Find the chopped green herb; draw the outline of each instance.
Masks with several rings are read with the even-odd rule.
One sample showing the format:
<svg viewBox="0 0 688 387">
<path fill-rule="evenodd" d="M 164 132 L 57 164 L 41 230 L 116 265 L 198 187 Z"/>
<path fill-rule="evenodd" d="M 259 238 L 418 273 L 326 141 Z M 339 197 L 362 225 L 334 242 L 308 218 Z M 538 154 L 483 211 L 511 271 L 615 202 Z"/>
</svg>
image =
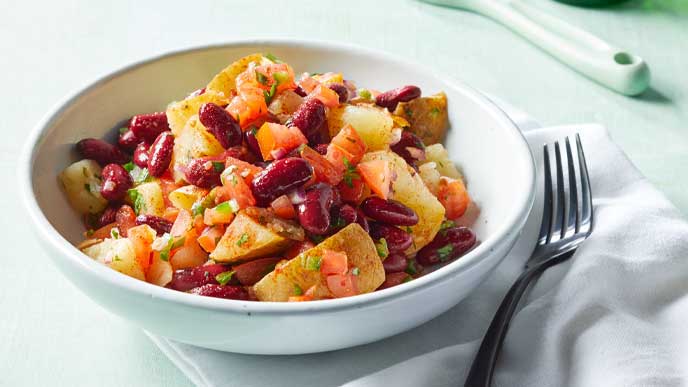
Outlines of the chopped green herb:
<svg viewBox="0 0 688 387">
<path fill-rule="evenodd" d="M 409 106 L 404 106 L 403 108 L 404 112 L 407 117 L 411 118 L 413 114 L 413 112 Z"/>
<path fill-rule="evenodd" d="M 202 202 L 196 202 L 192 205 L 191 209 L 193 217 L 195 217 L 199 215 L 203 215 L 204 212 L 206 208 L 207 207 L 203 206 Z"/>
<path fill-rule="evenodd" d="M 431 108 L 430 114 L 434 120 L 437 116 L 440 112 L 440 109 L 436 107 L 435 106 L 432 110 Z"/>
<path fill-rule="evenodd" d="M 88 229 L 86 233 L 86 236 L 89 237 L 93 236 L 95 232 L 93 229 Z"/>
<path fill-rule="evenodd" d="M 268 85 L 268 78 L 262 73 L 257 70 L 255 72 L 256 76 L 256 80 L 261 84 L 264 85 Z"/>
<path fill-rule="evenodd" d="M 281 59 L 280 61 L 276 56 L 271 53 L 266 53 L 262 55 L 274 63 L 281 63 Z"/>
<path fill-rule="evenodd" d="M 123 127 L 118 129 L 120 135 L 121 135 L 127 132 L 130 129 L 127 127 Z"/>
<path fill-rule="evenodd" d="M 301 256 L 301 266 L 305 268 L 306 270 L 315 271 L 319 270 L 321 266 L 322 262 L 322 258 L 319 256 Z"/>
<path fill-rule="evenodd" d="M 237 241 L 236 244 L 237 246 L 241 246 L 247 242 L 249 238 L 248 234 L 247 233 L 243 233 Z"/>
<path fill-rule="evenodd" d="M 351 274 L 355 276 L 358 276 L 360 273 L 360 269 L 357 267 L 353 267 L 351 270 Z"/>
<path fill-rule="evenodd" d="M 441 225 L 440 230 L 443 230 L 457 226 L 456 225 L 456 223 L 454 221 L 450 220 L 444 220 Z"/>
<path fill-rule="evenodd" d="M 167 243 L 165 247 L 160 253 L 160 258 L 164 261 L 169 261 L 171 251 L 178 248 L 183 246 L 185 242 L 185 237 L 182 237 L 175 240 L 170 234 L 166 233 L 162 237 L 167 239 Z"/>
<path fill-rule="evenodd" d="M 346 220 L 339 216 L 337 216 L 333 218 L 331 222 L 331 225 L 333 229 L 338 229 L 342 227 L 346 226 Z"/>
<path fill-rule="evenodd" d="M 232 278 L 235 273 L 235 271 L 227 271 L 219 274 L 215 276 L 216 281 L 221 285 L 226 285 Z"/>
<path fill-rule="evenodd" d="M 135 165 L 131 161 L 122 165 L 124 169 L 128 172 L 130 172 L 134 169 Z"/>
<path fill-rule="evenodd" d="M 225 165 L 223 162 L 219 161 L 213 161 L 212 164 L 213 168 L 216 172 L 220 172 L 224 171 L 225 167 Z"/>
<path fill-rule="evenodd" d="M 285 82 L 289 79 L 289 74 L 286 72 L 276 72 L 273 74 L 273 78 L 277 84 L 278 85 L 279 85 Z"/>
<path fill-rule="evenodd" d="M 299 285 L 298 284 L 294 284 L 294 293 L 296 296 L 300 296 L 303 295 L 303 291 Z"/>
<path fill-rule="evenodd" d="M 137 215 L 141 213 L 144 209 L 145 208 L 145 204 L 144 197 L 135 189 L 129 189 L 127 192 L 130 199 L 133 203 L 134 205 L 134 209 Z"/>
<path fill-rule="evenodd" d="M 85 185 L 84 183 L 84 188 L 88 193 L 92 194 L 91 189 L 91 188 L 90 184 L 86 183 Z"/>
<path fill-rule="evenodd" d="M 375 242 L 375 246 L 379 257 L 384 261 L 388 256 L 389 255 L 389 251 L 387 243 L 385 238 L 381 238 L 378 242 Z"/>
<path fill-rule="evenodd" d="M 270 88 L 270 91 L 263 91 L 266 104 L 270 104 L 270 103 L 275 95 L 277 87 L 277 83 L 273 83 Z"/>
<path fill-rule="evenodd" d="M 414 233 L 413 232 L 413 229 L 409 226 L 406 227 L 406 232 L 410 234 Z"/>
<path fill-rule="evenodd" d="M 408 276 L 402 280 L 402 283 L 406 283 L 411 281 L 412 280 L 414 279 L 410 276 Z"/>
<path fill-rule="evenodd" d="M 249 129 L 250 133 L 255 136 L 258 130 L 258 128 L 257 127 L 252 125 Z"/>
<path fill-rule="evenodd" d="M 227 214 L 228 213 L 235 213 L 239 211 L 239 207 L 237 203 L 234 199 L 231 199 L 231 200 L 221 203 L 215 207 L 215 210 L 221 213 Z"/>
<path fill-rule="evenodd" d="M 115 227 L 111 229 L 111 237 L 114 239 L 118 239 L 120 238 L 120 234 L 118 229 Z"/>
<path fill-rule="evenodd" d="M 343 162 L 344 160 L 345 170 L 343 178 L 344 183 L 350 188 L 353 188 L 353 180 L 356 179 L 360 179 L 360 176 L 357 171 L 355 166 L 352 165 L 346 157 L 344 157 Z"/>
<path fill-rule="evenodd" d="M 372 95 L 369 90 L 365 89 L 359 89 L 358 91 L 358 95 L 362 98 L 367 100 L 371 100 L 372 99 Z"/>
<path fill-rule="evenodd" d="M 450 258 L 452 254 L 453 250 L 453 246 L 450 244 L 448 244 L 438 249 L 437 252 L 440 262 L 444 262 Z"/>
<path fill-rule="evenodd" d="M 409 259 L 407 265 L 405 272 L 410 275 L 416 275 L 418 272 L 418 268 L 416 267 L 416 263 L 415 259 Z"/>
<path fill-rule="evenodd" d="M 122 261 L 122 259 L 117 255 L 115 255 L 114 259 L 113 257 L 113 262 Z"/>
<path fill-rule="evenodd" d="M 318 235 L 313 234 L 308 237 L 316 244 L 318 244 L 324 240 L 325 238 L 324 236 Z"/>
</svg>

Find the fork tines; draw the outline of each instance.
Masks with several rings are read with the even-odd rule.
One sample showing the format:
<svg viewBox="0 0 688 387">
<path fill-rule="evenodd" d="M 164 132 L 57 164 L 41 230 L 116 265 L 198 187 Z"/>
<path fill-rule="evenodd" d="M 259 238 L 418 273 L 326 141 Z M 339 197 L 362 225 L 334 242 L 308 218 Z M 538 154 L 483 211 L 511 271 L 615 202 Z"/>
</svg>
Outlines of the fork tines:
<svg viewBox="0 0 688 387">
<path fill-rule="evenodd" d="M 589 177 L 583 150 L 579 135 L 575 134 L 576 154 L 572 151 L 570 137 L 565 138 L 565 154 L 559 141 L 544 145 L 544 171 L 545 185 L 543 219 L 539 237 L 539 245 L 547 244 L 568 238 L 581 233 L 588 234 L 592 229 L 593 212 Z M 554 150 L 554 162 L 551 161 L 550 148 Z M 566 169 L 562 166 L 566 164 Z"/>
</svg>

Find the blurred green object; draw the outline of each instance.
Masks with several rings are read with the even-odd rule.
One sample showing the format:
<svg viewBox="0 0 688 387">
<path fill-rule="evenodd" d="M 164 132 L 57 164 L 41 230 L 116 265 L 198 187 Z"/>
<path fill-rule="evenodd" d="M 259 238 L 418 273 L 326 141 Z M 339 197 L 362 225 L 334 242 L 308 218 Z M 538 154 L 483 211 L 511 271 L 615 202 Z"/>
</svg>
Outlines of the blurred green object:
<svg viewBox="0 0 688 387">
<path fill-rule="evenodd" d="M 626 1 L 627 0 L 555 0 L 557 1 L 573 5 L 588 6 L 598 6 L 609 5 L 619 3 Z"/>
</svg>

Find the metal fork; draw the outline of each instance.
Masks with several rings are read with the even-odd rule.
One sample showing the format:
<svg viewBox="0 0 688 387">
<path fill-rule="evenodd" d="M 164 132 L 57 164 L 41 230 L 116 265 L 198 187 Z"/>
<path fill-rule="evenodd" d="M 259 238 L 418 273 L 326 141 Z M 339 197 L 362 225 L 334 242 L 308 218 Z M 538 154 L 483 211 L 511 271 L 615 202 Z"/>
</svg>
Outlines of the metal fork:
<svg viewBox="0 0 688 387">
<path fill-rule="evenodd" d="M 554 163 L 555 177 L 553 177 L 548 144 L 544 144 L 544 211 L 539 236 L 536 246 L 521 275 L 510 289 L 500 305 L 484 337 L 463 387 L 487 387 L 491 384 L 494 368 L 511 319 L 521 298 L 534 280 L 545 270 L 570 258 L 578 247 L 593 231 L 593 217 L 592 198 L 589 178 L 580 136 L 575 134 L 578 162 L 574 160 L 569 138 L 565 138 L 566 161 L 568 172 L 568 201 L 565 191 L 565 181 L 561 147 L 559 141 L 554 143 L 555 159 Z M 556 179 L 556 193 L 553 189 L 553 179 Z M 580 186 L 580 197 L 578 192 Z"/>
</svg>

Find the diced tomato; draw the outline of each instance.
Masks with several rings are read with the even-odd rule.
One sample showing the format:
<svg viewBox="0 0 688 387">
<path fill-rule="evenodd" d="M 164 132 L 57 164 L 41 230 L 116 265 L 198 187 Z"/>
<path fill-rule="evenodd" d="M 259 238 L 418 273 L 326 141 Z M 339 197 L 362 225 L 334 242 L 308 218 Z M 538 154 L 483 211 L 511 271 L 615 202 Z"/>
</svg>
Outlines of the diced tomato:
<svg viewBox="0 0 688 387">
<path fill-rule="evenodd" d="M 275 94 L 282 92 L 282 91 L 296 88 L 296 84 L 294 81 L 294 73 L 292 68 L 286 63 L 278 63 L 274 64 L 262 65 L 254 68 L 254 76 L 257 85 L 266 91 L 270 91 L 272 89 L 272 85 L 276 83 L 276 90 Z M 262 76 L 260 80 L 255 72 L 259 72 Z M 261 79 L 264 82 L 260 82 Z"/>
<path fill-rule="evenodd" d="M 296 218 L 297 214 L 295 209 L 288 196 L 282 195 L 273 201 L 270 205 L 274 211 L 276 215 L 282 218 L 287 219 L 292 219 Z"/>
<path fill-rule="evenodd" d="M 261 167 L 252 164 L 242 160 L 230 156 L 226 158 L 225 167 L 228 168 L 232 166 L 236 166 L 236 172 L 248 183 L 250 183 L 255 175 L 263 170 Z"/>
<path fill-rule="evenodd" d="M 198 244 L 208 253 L 212 252 L 215 248 L 217 244 L 222 237 L 225 231 L 225 225 L 216 225 L 214 226 L 210 226 L 205 228 L 197 239 Z"/>
<path fill-rule="evenodd" d="M 346 253 L 329 250 L 324 250 L 323 253 L 320 269 L 321 273 L 325 275 L 338 274 L 346 274 L 348 271 L 348 261 Z"/>
<path fill-rule="evenodd" d="M 390 195 L 391 185 L 393 178 L 392 170 L 389 162 L 384 160 L 371 160 L 357 165 L 357 169 L 361 177 L 374 193 L 384 199 L 388 199 Z"/>
<path fill-rule="evenodd" d="M 230 200 L 235 200 L 240 210 L 241 209 L 256 205 L 256 201 L 250 187 L 242 177 L 235 172 L 231 172 L 224 176 L 224 185 L 217 188 L 216 192 L 215 203 L 221 203 Z"/>
<path fill-rule="evenodd" d="M 197 233 L 202 233 L 206 226 L 204 222 L 203 215 L 199 215 L 201 214 L 195 216 L 193 222 L 193 226 Z"/>
<path fill-rule="evenodd" d="M 204 215 L 204 222 L 206 225 L 210 225 L 229 224 L 234 218 L 234 213 L 231 211 L 218 210 L 216 206 L 215 208 L 210 208 L 205 210 Z"/>
<path fill-rule="evenodd" d="M 334 144 L 330 143 L 327 148 L 327 151 L 325 157 L 335 168 L 340 173 L 343 175 L 347 168 L 347 163 L 351 164 L 350 159 L 355 157 L 345 150 L 338 146 Z"/>
<path fill-rule="evenodd" d="M 173 191 L 181 187 L 175 183 L 173 179 L 160 178 L 159 181 L 163 196 L 164 202 L 166 207 L 171 207 L 173 206 L 169 199 L 169 194 Z"/>
<path fill-rule="evenodd" d="M 244 128 L 250 123 L 254 121 L 261 116 L 267 114 L 267 105 L 260 89 L 255 89 L 254 91 L 248 92 L 244 95 L 238 95 L 234 97 L 226 108 L 226 109 L 239 123 L 242 128 Z"/>
<path fill-rule="evenodd" d="M 351 185 L 350 187 L 346 182 L 342 181 L 336 186 L 339 192 L 342 200 L 349 203 L 354 203 L 356 204 L 360 202 L 363 196 L 365 185 L 362 179 L 350 179 Z"/>
<path fill-rule="evenodd" d="M 283 259 L 279 257 L 271 257 L 269 258 L 263 258 L 257 259 L 231 267 L 235 272 L 235 276 L 240 283 L 245 286 L 252 286 L 273 270 L 278 262 Z"/>
<path fill-rule="evenodd" d="M 147 271 L 150 265 L 150 258 L 152 250 L 152 244 L 156 236 L 156 232 L 146 225 L 142 225 L 133 227 L 128 230 L 128 238 L 132 243 L 136 255 L 136 259 L 145 272 Z"/>
<path fill-rule="evenodd" d="M 304 241 L 293 244 L 289 249 L 285 251 L 284 255 L 286 259 L 291 259 L 308 250 L 316 246 L 312 242 L 308 240 L 304 240 Z"/>
<path fill-rule="evenodd" d="M 179 213 L 179 209 L 178 209 L 174 207 L 167 207 L 163 215 L 163 218 L 171 222 L 173 222 L 176 220 L 177 216 Z"/>
<path fill-rule="evenodd" d="M 359 293 L 356 286 L 356 276 L 349 274 L 334 274 L 330 275 L 326 278 L 328 288 L 333 295 L 338 298 L 345 297 L 353 296 Z"/>
<path fill-rule="evenodd" d="M 113 222 L 98 229 L 94 231 L 92 235 L 88 238 L 97 239 L 103 239 L 110 238 L 111 236 L 111 230 L 116 227 L 118 226 L 118 224 L 114 222 Z"/>
<path fill-rule="evenodd" d="M 343 179 L 343 171 L 336 167 L 322 155 L 313 149 L 307 146 L 303 146 L 300 150 L 300 154 L 303 159 L 307 160 L 314 170 L 315 182 L 325 182 L 331 185 L 336 185 Z"/>
<path fill-rule="evenodd" d="M 301 302 L 312 301 L 314 297 L 303 295 L 300 296 L 289 296 L 288 301 L 289 302 Z"/>
<path fill-rule="evenodd" d="M 339 106 L 339 95 L 334 91 L 328 87 L 323 84 L 316 86 L 314 90 L 308 94 L 308 98 L 316 98 L 320 100 L 324 105 L 331 108 Z"/>
<path fill-rule="evenodd" d="M 403 283 L 412 279 L 411 276 L 404 272 L 399 272 L 395 273 L 390 273 L 386 274 L 386 278 L 382 285 L 377 289 L 379 290 L 388 288 L 399 285 L 399 284 Z"/>
<path fill-rule="evenodd" d="M 184 235 L 188 230 L 192 228 L 193 224 L 193 219 L 190 212 L 181 208 L 173 224 L 170 234 L 175 237 Z"/>
<path fill-rule="evenodd" d="M 265 122 L 255 135 L 257 141 L 261 152 L 262 157 L 266 160 L 273 160 L 275 152 L 288 152 L 296 148 L 302 144 L 307 144 L 307 139 L 297 127 L 289 127 L 275 123 Z"/>
<path fill-rule="evenodd" d="M 445 208 L 447 218 L 452 220 L 461 217 L 466 211 L 471 201 L 468 193 L 464 184 L 461 180 L 448 178 L 449 177 L 441 177 L 439 182 L 438 195 L 438 199 Z"/>
<path fill-rule="evenodd" d="M 347 152 L 349 162 L 353 165 L 358 164 L 367 150 L 367 146 L 353 127 L 347 124 L 332 138 L 331 143 L 332 144 L 336 145 Z"/>
<path fill-rule="evenodd" d="M 160 286 L 166 286 L 172 280 L 173 274 L 173 270 L 172 266 L 169 261 L 167 261 L 160 259 L 160 252 L 154 252 L 151 260 L 151 264 L 146 274 L 146 281 L 153 284 Z"/>
<path fill-rule="evenodd" d="M 302 77 L 298 84 L 306 93 L 310 93 L 321 83 L 312 77 L 308 76 L 303 76 L 305 77 Z"/>
</svg>

